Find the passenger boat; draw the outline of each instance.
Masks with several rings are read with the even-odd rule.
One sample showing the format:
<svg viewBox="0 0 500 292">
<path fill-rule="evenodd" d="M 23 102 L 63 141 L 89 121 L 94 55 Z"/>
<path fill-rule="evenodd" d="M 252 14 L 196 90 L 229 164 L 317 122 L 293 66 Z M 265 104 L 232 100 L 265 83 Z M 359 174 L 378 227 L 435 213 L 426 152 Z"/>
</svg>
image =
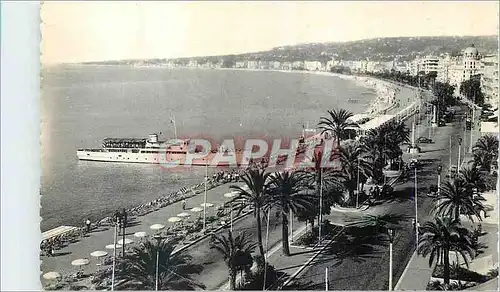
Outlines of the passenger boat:
<svg viewBox="0 0 500 292">
<path fill-rule="evenodd" d="M 217 154 L 222 162 L 215 166 L 226 166 L 230 163 L 224 163 L 220 156 L 226 156 L 235 155 L 237 163 L 240 163 L 244 153 L 240 151 L 232 153 L 233 150 L 220 148 L 221 149 L 212 149 L 207 155 L 202 158 L 196 158 L 188 157 L 187 153 L 195 154 L 201 152 L 203 149 L 189 149 L 189 139 L 172 139 L 164 141 L 158 141 L 158 134 L 150 134 L 148 138 L 105 138 L 102 143 L 102 148 L 82 149 L 77 149 L 77 156 L 79 160 L 83 160 L 107 162 L 116 162 L 135 163 L 158 164 L 189 165 L 204 166 L 211 163 Z M 187 158 L 192 161 L 186 161 Z"/>
</svg>

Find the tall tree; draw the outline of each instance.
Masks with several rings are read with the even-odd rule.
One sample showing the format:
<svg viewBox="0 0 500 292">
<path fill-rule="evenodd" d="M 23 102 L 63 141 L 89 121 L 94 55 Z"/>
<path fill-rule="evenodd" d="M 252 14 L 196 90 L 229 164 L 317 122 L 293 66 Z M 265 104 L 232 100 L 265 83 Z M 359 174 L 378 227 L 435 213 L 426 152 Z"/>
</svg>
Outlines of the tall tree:
<svg viewBox="0 0 500 292">
<path fill-rule="evenodd" d="M 472 221 L 474 216 L 481 220 L 480 211 L 485 209 L 481 202 L 484 199 L 479 195 L 474 198 L 471 187 L 464 181 L 456 178 L 453 182 L 445 181 L 440 188 L 439 195 L 433 199 L 438 203 L 435 205 L 434 210 L 438 216 L 450 216 L 456 220 L 460 220 L 460 214 L 463 213 Z"/>
<path fill-rule="evenodd" d="M 331 110 L 328 110 L 329 117 L 320 117 L 319 127 L 322 131 L 321 134 L 327 133 L 331 135 L 336 138 L 337 145 L 340 145 L 341 141 L 349 137 L 350 128 L 356 128 L 359 126 L 355 123 L 350 121 L 350 119 L 353 115 L 352 113 L 343 109 L 335 109 Z"/>
<path fill-rule="evenodd" d="M 230 280 L 230 290 L 235 290 L 236 286 L 236 276 L 238 271 L 247 270 L 251 267 L 253 260 L 251 255 L 255 249 L 257 244 L 252 241 L 249 233 L 244 232 L 234 237 L 233 236 L 231 231 L 229 231 L 228 236 L 212 234 L 211 250 L 212 249 L 216 250 L 222 254 L 225 262 L 229 270 Z"/>
<path fill-rule="evenodd" d="M 476 143 L 473 149 L 475 159 L 474 160 L 480 165 L 482 169 L 489 171 L 491 170 L 491 166 L 492 162 L 498 160 L 498 153 L 499 141 L 497 137 L 491 135 L 487 135 L 481 137 Z"/>
<path fill-rule="evenodd" d="M 312 207 L 312 196 L 307 193 L 305 183 L 306 180 L 304 172 L 291 172 L 285 171 L 281 173 L 277 172 L 272 175 L 270 193 L 270 203 L 267 208 L 277 208 L 282 218 L 282 247 L 284 256 L 289 256 L 290 254 L 288 239 L 288 228 L 289 220 L 288 220 L 290 212 L 296 214 L 302 210 L 305 210 Z"/>
<path fill-rule="evenodd" d="M 231 185 L 230 188 L 236 191 L 238 194 L 232 201 L 236 203 L 237 206 L 240 206 L 240 212 L 248 205 L 252 206 L 254 211 L 254 215 L 256 219 L 257 227 L 258 245 L 261 256 L 265 259 L 265 254 L 263 246 L 262 235 L 262 228 L 261 211 L 269 202 L 268 190 L 269 184 L 269 180 L 268 180 L 270 173 L 266 173 L 265 169 L 261 170 L 255 169 L 251 169 L 241 178 L 246 185 L 248 190 L 246 190 L 236 185 Z"/>
<path fill-rule="evenodd" d="M 450 282 L 450 263 L 449 252 L 455 252 L 459 256 L 468 264 L 469 259 L 473 258 L 475 252 L 472 246 L 471 234 L 467 229 L 460 226 L 460 221 L 447 217 L 436 217 L 434 222 L 427 222 L 420 228 L 423 234 L 419 239 L 417 253 L 425 257 L 429 256 L 429 267 L 435 262 L 438 263 L 442 261 L 444 266 L 444 281 L 447 286 Z"/>
<path fill-rule="evenodd" d="M 142 245 L 133 247 L 130 254 L 126 254 L 116 272 L 117 284 L 117 289 L 150 290 L 155 290 L 156 284 L 156 275 L 157 253 L 158 251 L 158 286 L 159 290 L 194 290 L 198 288 L 204 289 L 204 285 L 196 282 L 192 279 L 192 275 L 201 273 L 203 266 L 192 263 L 192 256 L 181 253 L 172 254 L 176 246 L 170 242 L 162 241 L 158 244 L 150 241 L 145 241 Z"/>
<path fill-rule="evenodd" d="M 460 84 L 460 88 L 459 90 L 462 95 L 474 103 L 480 106 L 482 106 L 484 102 L 484 96 L 481 89 L 480 79 L 479 78 L 474 76 L 474 77 L 464 81 Z"/>
<path fill-rule="evenodd" d="M 471 188 L 476 188 L 479 192 L 483 192 L 486 188 L 486 184 L 484 176 L 476 167 L 472 167 L 468 166 L 468 167 L 461 168 L 459 171 L 459 179 L 465 182 L 466 186 L 470 187 Z"/>
<path fill-rule="evenodd" d="M 348 202 L 353 203 L 354 201 L 354 193 L 358 188 L 358 175 L 359 173 L 361 180 L 364 176 L 366 178 L 371 176 L 371 163 L 368 162 L 366 158 L 364 148 L 357 143 L 352 143 L 339 147 L 338 152 L 338 159 L 340 163 L 341 167 L 340 173 L 343 180 L 342 181 L 345 188 L 348 192 Z"/>
</svg>

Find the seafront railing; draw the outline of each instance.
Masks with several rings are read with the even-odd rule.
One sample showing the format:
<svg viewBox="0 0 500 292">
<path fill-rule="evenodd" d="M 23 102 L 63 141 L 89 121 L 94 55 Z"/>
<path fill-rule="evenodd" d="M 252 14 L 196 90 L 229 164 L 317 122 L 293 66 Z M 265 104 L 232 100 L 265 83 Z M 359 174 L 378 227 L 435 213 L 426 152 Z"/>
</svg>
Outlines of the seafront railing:
<svg viewBox="0 0 500 292">
<path fill-rule="evenodd" d="M 184 187 L 175 192 L 166 195 L 144 204 L 126 210 L 127 215 L 130 217 L 140 217 L 180 201 L 197 195 L 204 191 L 205 182 L 201 182 L 191 187 Z M 40 244 L 41 252 L 45 251 L 47 245 L 51 245 L 56 250 L 60 249 L 76 241 L 80 237 L 84 235 L 86 231 L 86 227 L 76 227 L 65 233 L 61 234 L 42 240 Z M 93 230 L 105 226 L 105 227 L 110 226 L 115 222 L 113 216 L 108 216 L 90 224 L 90 229 Z M 224 178 L 220 180 L 213 178 L 207 180 L 207 190 L 209 190 L 229 182 L 233 182 L 233 178 Z M 237 175 L 241 176 L 242 172 Z"/>
</svg>

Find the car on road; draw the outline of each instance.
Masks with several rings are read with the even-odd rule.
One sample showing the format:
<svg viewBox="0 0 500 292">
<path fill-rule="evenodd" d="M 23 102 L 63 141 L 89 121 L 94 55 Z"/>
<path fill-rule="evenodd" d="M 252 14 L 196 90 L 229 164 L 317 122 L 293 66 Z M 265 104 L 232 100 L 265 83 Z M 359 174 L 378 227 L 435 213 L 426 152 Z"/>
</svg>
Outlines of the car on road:
<svg viewBox="0 0 500 292">
<path fill-rule="evenodd" d="M 427 143 L 431 143 L 433 142 L 432 139 L 425 137 L 421 136 L 423 137 L 419 137 L 417 141 L 418 143 L 422 143 L 426 144 Z"/>
</svg>

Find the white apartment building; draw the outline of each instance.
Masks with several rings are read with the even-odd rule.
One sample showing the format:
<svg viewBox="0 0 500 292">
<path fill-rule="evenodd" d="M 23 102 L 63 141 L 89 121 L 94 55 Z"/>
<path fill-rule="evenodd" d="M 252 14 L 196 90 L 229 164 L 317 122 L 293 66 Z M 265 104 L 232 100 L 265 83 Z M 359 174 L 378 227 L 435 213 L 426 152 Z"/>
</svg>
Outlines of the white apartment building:
<svg viewBox="0 0 500 292">
<path fill-rule="evenodd" d="M 247 68 L 252 69 L 258 69 L 259 65 L 257 61 L 248 61 L 247 64 Z"/>
<path fill-rule="evenodd" d="M 421 59 L 421 67 L 420 71 L 423 71 L 425 74 L 434 73 L 438 74 L 441 68 L 440 67 L 440 60 L 438 57 L 432 56 L 426 56 L 425 58 Z"/>
<path fill-rule="evenodd" d="M 282 63 L 281 64 L 281 70 L 291 70 L 292 68 L 292 63 L 290 62 L 284 62 Z"/>
<path fill-rule="evenodd" d="M 294 61 L 292 64 L 292 68 L 295 69 L 304 69 L 304 61 Z"/>
<path fill-rule="evenodd" d="M 246 62 L 244 61 L 236 61 L 235 64 L 235 68 L 246 68 Z"/>
<path fill-rule="evenodd" d="M 469 79 L 473 76 L 479 75 L 481 72 L 481 66 L 480 55 L 477 49 L 472 45 L 465 49 L 461 58 L 452 58 L 449 66 L 448 73 L 448 82 L 456 87 L 456 94 L 458 94 L 461 83 Z"/>
<path fill-rule="evenodd" d="M 499 80 L 498 75 L 498 55 L 493 55 L 491 56 L 486 56 L 481 59 L 481 84 L 482 90 L 485 96 L 485 101 L 493 105 L 493 107 L 498 107 Z"/>
<path fill-rule="evenodd" d="M 274 61 L 270 62 L 270 67 L 273 69 L 279 70 L 281 65 L 282 64 L 278 61 Z"/>
<path fill-rule="evenodd" d="M 323 66 L 322 66 L 321 62 L 317 61 L 304 61 L 304 66 L 305 70 L 311 71 L 320 70 L 321 70 Z"/>
</svg>

